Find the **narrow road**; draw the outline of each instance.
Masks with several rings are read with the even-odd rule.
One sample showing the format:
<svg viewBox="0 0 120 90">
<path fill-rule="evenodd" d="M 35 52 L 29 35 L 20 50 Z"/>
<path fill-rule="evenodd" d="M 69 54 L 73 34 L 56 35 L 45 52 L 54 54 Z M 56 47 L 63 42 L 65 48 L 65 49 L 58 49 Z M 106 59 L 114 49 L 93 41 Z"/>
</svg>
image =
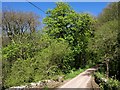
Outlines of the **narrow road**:
<svg viewBox="0 0 120 90">
<path fill-rule="evenodd" d="M 92 73 L 96 70 L 98 69 L 96 68 L 91 68 L 89 69 L 88 69 L 74 78 L 62 86 L 58 88 L 60 89 L 57 90 L 62 90 L 62 88 L 92 88 L 92 84 L 91 86 L 92 82 L 91 83 L 92 79 Z"/>
</svg>

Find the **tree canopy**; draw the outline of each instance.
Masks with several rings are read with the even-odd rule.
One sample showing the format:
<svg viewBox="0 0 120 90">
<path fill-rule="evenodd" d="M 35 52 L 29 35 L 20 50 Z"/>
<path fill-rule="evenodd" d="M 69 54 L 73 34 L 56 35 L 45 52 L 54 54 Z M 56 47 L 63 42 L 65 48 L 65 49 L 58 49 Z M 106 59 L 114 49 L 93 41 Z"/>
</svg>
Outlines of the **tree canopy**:
<svg viewBox="0 0 120 90">
<path fill-rule="evenodd" d="M 46 13 L 48 14 L 46 18 L 45 17 L 44 22 L 46 25 L 46 33 L 47 33 L 53 38 L 58 38 L 65 39 L 69 44 L 72 48 L 73 52 L 73 55 L 76 61 L 75 60 L 76 64 L 75 62 L 76 66 L 76 68 L 79 68 L 80 66 L 80 62 L 82 62 L 82 60 L 85 64 L 86 60 L 85 62 L 85 56 L 84 56 L 86 52 L 87 44 L 87 43 L 89 39 L 92 35 L 93 29 L 94 31 L 93 25 L 94 21 L 93 17 L 88 14 L 84 13 L 78 13 L 73 10 L 68 4 L 64 3 L 60 2 L 62 3 L 57 3 L 56 8 L 52 9 L 54 10 L 50 10 Z"/>
</svg>

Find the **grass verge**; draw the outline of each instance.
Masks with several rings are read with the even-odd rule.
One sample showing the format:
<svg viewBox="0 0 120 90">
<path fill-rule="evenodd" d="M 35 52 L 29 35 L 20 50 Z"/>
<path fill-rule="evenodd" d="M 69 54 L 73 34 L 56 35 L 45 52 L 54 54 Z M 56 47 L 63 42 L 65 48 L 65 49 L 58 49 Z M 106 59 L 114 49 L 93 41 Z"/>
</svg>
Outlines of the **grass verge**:
<svg viewBox="0 0 120 90">
<path fill-rule="evenodd" d="M 87 69 L 80 69 L 75 71 L 71 70 L 71 72 L 67 74 L 66 74 L 64 79 L 67 80 L 67 79 L 71 79 L 75 77 Z"/>
</svg>

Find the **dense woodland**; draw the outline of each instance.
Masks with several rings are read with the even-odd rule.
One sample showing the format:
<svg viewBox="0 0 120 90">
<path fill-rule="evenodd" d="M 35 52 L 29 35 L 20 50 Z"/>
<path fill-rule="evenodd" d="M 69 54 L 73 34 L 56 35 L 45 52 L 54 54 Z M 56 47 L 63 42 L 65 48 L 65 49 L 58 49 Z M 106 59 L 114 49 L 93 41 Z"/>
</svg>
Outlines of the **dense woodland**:
<svg viewBox="0 0 120 90">
<path fill-rule="evenodd" d="M 2 26 L 3 32 L 2 39 L 3 37 L 2 58 L 3 66 L 2 64 L 3 72 L 2 78 L 3 80 L 3 88 L 7 88 L 12 86 L 16 86 L 27 83 L 34 82 L 46 79 L 52 79 L 59 75 L 65 75 L 70 72 L 80 69 L 83 69 L 87 67 L 92 67 L 96 65 L 101 64 L 99 70 L 100 73 L 106 76 L 106 78 L 112 78 L 119 82 L 120 80 L 120 31 L 118 26 L 119 16 L 118 18 L 119 11 L 117 2 L 111 3 L 104 9 L 98 17 L 96 17 L 88 13 L 79 13 L 72 9 L 73 8 L 66 3 L 61 2 L 57 3 L 55 8 L 46 12 L 47 16 L 45 17 L 43 21 L 39 22 L 39 16 L 33 13 L 29 12 L 23 12 L 11 10 L 3 10 L 3 14 L 2 19 L 3 24 Z M 43 23 L 46 25 L 42 29 L 38 30 L 38 28 L 41 23 Z"/>
</svg>

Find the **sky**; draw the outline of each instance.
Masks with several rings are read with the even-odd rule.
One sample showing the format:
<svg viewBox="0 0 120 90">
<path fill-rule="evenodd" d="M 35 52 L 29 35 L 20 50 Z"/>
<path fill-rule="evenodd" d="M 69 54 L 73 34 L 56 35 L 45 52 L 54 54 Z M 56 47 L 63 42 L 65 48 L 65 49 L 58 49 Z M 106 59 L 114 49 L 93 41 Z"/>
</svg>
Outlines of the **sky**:
<svg viewBox="0 0 120 90">
<path fill-rule="evenodd" d="M 102 11 L 109 3 L 110 2 L 68 2 L 69 5 L 77 12 L 87 12 L 95 16 L 98 16 Z M 36 14 L 40 16 L 40 23 L 44 17 L 45 19 L 46 14 L 33 6 L 29 3 L 27 2 L 3 2 L 2 4 L 2 8 L 3 10 L 7 8 L 8 9 L 10 9 L 18 11 L 30 12 L 34 12 Z M 52 9 L 56 6 L 55 2 L 31 2 L 40 8 L 44 11 L 46 12 L 48 9 Z"/>
</svg>

